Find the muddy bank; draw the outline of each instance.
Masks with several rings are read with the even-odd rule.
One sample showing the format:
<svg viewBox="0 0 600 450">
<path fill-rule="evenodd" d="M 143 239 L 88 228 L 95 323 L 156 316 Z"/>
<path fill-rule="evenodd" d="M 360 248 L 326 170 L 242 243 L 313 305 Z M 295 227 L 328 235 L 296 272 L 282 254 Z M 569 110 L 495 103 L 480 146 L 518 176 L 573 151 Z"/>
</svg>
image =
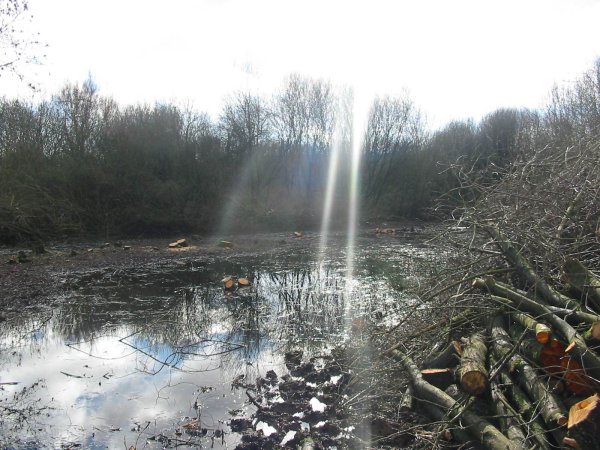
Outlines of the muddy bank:
<svg viewBox="0 0 600 450">
<path fill-rule="evenodd" d="M 0 306 L 8 316 L 12 310 L 35 305 L 70 289 L 84 278 L 88 281 L 106 274 L 129 270 L 146 271 L 158 271 L 195 260 L 236 257 L 242 258 L 247 255 L 275 255 L 282 252 L 305 254 L 313 257 L 317 254 L 321 235 L 315 232 L 304 233 L 299 237 L 292 232 L 242 235 L 228 237 L 202 236 L 186 237 L 187 247 L 169 248 L 170 244 L 182 236 L 164 239 L 135 239 L 106 242 L 96 241 L 52 244 L 45 247 L 45 253 L 36 255 L 30 249 L 17 247 L 0 247 Z M 409 223 L 383 223 L 361 230 L 361 236 L 368 237 L 376 236 L 382 239 L 421 240 L 434 233 L 438 226 Z M 344 233 L 334 233 L 331 238 L 340 238 Z M 232 243 L 230 247 L 220 245 L 225 240 Z"/>
</svg>

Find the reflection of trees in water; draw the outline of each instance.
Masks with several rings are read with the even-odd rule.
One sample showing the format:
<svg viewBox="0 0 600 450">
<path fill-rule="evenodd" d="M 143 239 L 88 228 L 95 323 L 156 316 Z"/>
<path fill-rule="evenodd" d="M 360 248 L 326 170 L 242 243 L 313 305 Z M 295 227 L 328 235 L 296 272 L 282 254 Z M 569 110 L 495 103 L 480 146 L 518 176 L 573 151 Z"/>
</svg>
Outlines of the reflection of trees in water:
<svg viewBox="0 0 600 450">
<path fill-rule="evenodd" d="M 319 269 L 318 265 L 276 272 L 267 272 L 263 274 L 259 288 L 261 295 L 266 301 L 270 309 L 270 313 L 273 318 L 270 324 L 270 333 L 280 341 L 294 345 L 298 345 L 298 340 L 302 340 L 308 348 L 315 348 L 323 345 L 323 341 L 328 337 L 340 333 L 343 326 L 344 305 L 347 300 L 344 288 L 345 284 L 342 272 L 330 266 Z"/>
<path fill-rule="evenodd" d="M 126 281 L 85 288 L 57 308 L 49 325 L 51 332 L 69 342 L 84 342 L 93 350 L 95 340 L 102 336 L 111 336 L 139 350 L 156 363 L 182 367 L 184 361 L 219 355 L 220 363 L 232 368 L 258 361 L 262 353 L 272 345 L 283 351 L 298 347 L 316 351 L 333 341 L 338 341 L 349 321 L 356 316 L 372 314 L 377 308 L 398 302 L 380 302 L 388 295 L 377 281 L 384 269 L 365 259 L 362 276 L 368 282 L 359 284 L 352 290 L 347 290 L 343 265 L 330 262 L 320 266 L 310 261 L 286 261 L 287 268 L 273 262 L 255 261 L 247 264 L 217 263 L 200 269 L 188 267 L 164 274 L 134 276 L 128 273 Z M 219 280 L 226 273 L 245 275 L 253 279 L 253 286 L 230 293 L 224 292 Z M 33 324 L 24 320 L 23 329 Z"/>
<path fill-rule="evenodd" d="M 43 381 L 39 380 L 28 386 L 24 386 L 15 392 L 5 396 L 0 390 L 0 431 L 0 447 L 5 448 L 33 448 L 30 436 L 35 436 L 46 430 L 40 427 L 36 417 L 41 416 L 46 416 L 52 408 L 46 401 L 41 401 L 40 391 L 46 388 Z"/>
<path fill-rule="evenodd" d="M 13 350 L 19 348 L 21 351 L 29 349 L 30 353 L 40 353 L 44 348 L 47 343 L 48 335 L 47 330 L 48 326 L 54 319 L 54 311 L 50 308 L 36 308 L 35 312 L 24 313 L 12 318 L 8 321 L 2 323 L 0 327 L 0 352 Z"/>
</svg>

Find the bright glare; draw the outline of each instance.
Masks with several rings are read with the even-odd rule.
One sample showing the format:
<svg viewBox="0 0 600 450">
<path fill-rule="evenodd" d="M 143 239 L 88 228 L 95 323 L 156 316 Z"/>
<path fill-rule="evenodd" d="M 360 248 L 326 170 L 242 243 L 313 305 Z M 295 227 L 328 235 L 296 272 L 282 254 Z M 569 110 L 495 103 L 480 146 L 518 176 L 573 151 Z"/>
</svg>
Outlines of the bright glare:
<svg viewBox="0 0 600 450">
<path fill-rule="evenodd" d="M 449 120 L 481 116 L 499 107 L 540 107 L 553 83 L 571 80 L 590 67 L 600 53 L 599 2 L 590 0 L 532 0 L 524 1 L 428 0 L 408 2 L 389 0 L 340 1 L 216 0 L 181 0 L 173 3 L 155 0 L 29 0 L 33 20 L 28 27 L 40 33 L 41 40 L 47 43 L 45 64 L 25 71 L 38 82 L 45 97 L 54 93 L 67 81 L 80 82 L 91 73 L 103 94 L 115 97 L 121 103 L 191 100 L 197 108 L 218 116 L 224 97 L 236 89 L 269 94 L 282 84 L 283 77 L 294 72 L 327 79 L 340 84 L 351 84 L 360 78 L 379 94 L 395 94 L 407 88 L 416 104 L 428 115 L 430 125 L 438 126 Z M 0 80 L 0 93 L 30 95 L 24 85 L 4 75 Z"/>
</svg>

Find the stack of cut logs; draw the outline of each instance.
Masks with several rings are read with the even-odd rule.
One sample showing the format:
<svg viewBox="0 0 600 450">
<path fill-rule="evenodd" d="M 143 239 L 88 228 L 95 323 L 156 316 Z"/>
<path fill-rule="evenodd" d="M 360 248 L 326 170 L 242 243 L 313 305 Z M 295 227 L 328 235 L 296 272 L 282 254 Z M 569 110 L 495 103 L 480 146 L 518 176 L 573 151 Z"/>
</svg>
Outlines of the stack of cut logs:
<svg viewBox="0 0 600 450">
<path fill-rule="evenodd" d="M 524 291 L 511 284 L 497 280 L 490 276 L 474 278 L 472 288 L 498 313 L 490 315 L 486 329 L 458 341 L 452 341 L 443 349 L 426 358 L 419 368 L 402 349 L 400 343 L 389 348 L 384 354 L 400 362 L 408 374 L 410 381 L 401 405 L 402 410 L 418 410 L 434 420 L 445 424 L 442 436 L 457 442 L 470 443 L 487 449 L 557 448 L 600 449 L 600 279 L 575 259 L 567 259 L 563 269 L 564 281 L 576 295 L 568 296 L 556 290 L 536 273 L 530 264 L 509 241 L 494 227 L 489 231 L 507 261 L 528 289 Z"/>
</svg>

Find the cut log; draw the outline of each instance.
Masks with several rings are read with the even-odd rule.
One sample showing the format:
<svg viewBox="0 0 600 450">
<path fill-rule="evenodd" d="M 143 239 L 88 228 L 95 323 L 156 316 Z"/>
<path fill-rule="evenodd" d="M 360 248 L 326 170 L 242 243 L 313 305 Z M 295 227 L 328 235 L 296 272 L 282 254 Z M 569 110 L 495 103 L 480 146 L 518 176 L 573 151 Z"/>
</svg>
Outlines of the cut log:
<svg viewBox="0 0 600 450">
<path fill-rule="evenodd" d="M 549 390 L 545 383 L 540 380 L 535 370 L 518 354 L 511 354 L 513 351 L 513 345 L 509 336 L 503 326 L 501 317 L 494 317 L 490 324 L 490 330 L 492 338 L 492 350 L 497 360 L 502 360 L 510 355 L 508 360 L 509 364 L 508 368 L 509 372 L 517 374 L 522 387 L 534 401 L 538 402 L 540 412 L 545 422 L 551 427 L 566 425 L 567 419 L 564 407 Z"/>
<path fill-rule="evenodd" d="M 566 261 L 563 267 L 564 274 L 570 284 L 578 290 L 582 295 L 582 299 L 587 305 L 592 307 L 596 312 L 600 313 L 600 279 L 577 260 L 569 257 Z"/>
<path fill-rule="evenodd" d="M 525 311 L 545 320 L 551 325 L 553 329 L 562 335 L 565 340 L 574 345 L 573 354 L 580 358 L 587 373 L 596 379 L 600 379 L 600 357 L 590 350 L 581 335 L 570 325 L 564 320 L 555 315 L 544 305 L 521 295 L 502 286 L 499 286 L 492 277 L 486 277 L 485 280 L 479 279 L 475 280 L 474 284 L 485 289 L 494 294 L 510 300 L 516 309 L 520 311 Z M 501 298 L 496 300 L 501 302 Z"/>
<path fill-rule="evenodd" d="M 438 354 L 430 356 L 424 360 L 421 366 L 423 369 L 438 368 L 453 368 L 457 366 L 460 361 L 460 356 L 462 352 L 461 342 L 456 341 L 452 341 L 443 351 Z"/>
<path fill-rule="evenodd" d="M 224 285 L 224 288 L 228 290 L 233 288 L 234 286 L 234 281 L 232 277 L 230 276 L 228 276 L 221 280 Z"/>
<path fill-rule="evenodd" d="M 243 277 L 238 279 L 238 284 L 241 288 L 242 287 L 250 286 L 250 281 L 246 278 Z"/>
<path fill-rule="evenodd" d="M 551 329 L 546 324 L 542 323 L 537 323 L 535 330 L 536 339 L 539 343 L 544 344 L 548 342 L 550 338 L 551 333 Z"/>
<path fill-rule="evenodd" d="M 457 371 L 457 375 L 461 388 L 466 392 L 475 395 L 480 395 L 484 393 L 488 386 L 488 372 L 486 368 L 487 348 L 484 337 L 480 334 L 476 333 L 467 339 L 464 339 L 462 343 L 462 352 L 459 366 Z"/>
<path fill-rule="evenodd" d="M 168 244 L 169 248 L 175 248 L 186 247 L 188 246 L 187 241 L 186 239 L 180 239 L 176 241 Z"/>
<path fill-rule="evenodd" d="M 573 438 L 581 449 L 592 450 L 596 450 L 600 449 L 600 397 L 596 394 L 588 398 L 573 405 L 569 412 L 568 429 L 569 437 Z"/>
<path fill-rule="evenodd" d="M 600 386 L 595 381 L 586 374 L 579 362 L 568 354 L 568 347 L 556 340 L 553 340 L 544 345 L 531 341 L 524 341 L 521 343 L 520 350 L 526 357 L 540 365 L 541 368 L 548 373 L 555 376 L 564 381 L 566 390 L 577 395 L 589 395 L 597 390 Z"/>
<path fill-rule="evenodd" d="M 295 234 L 293 235 L 297 238 L 303 237 L 302 236 L 303 234 L 301 232 L 297 231 L 293 233 Z"/>
<path fill-rule="evenodd" d="M 549 341 L 551 330 L 546 324 L 537 321 L 532 317 L 530 315 L 518 312 L 512 312 L 511 315 L 516 321 L 524 327 L 535 333 L 536 339 L 538 342 L 543 344 Z"/>
<path fill-rule="evenodd" d="M 408 356 L 399 350 L 392 350 L 389 354 L 395 359 L 401 362 L 411 379 L 415 397 L 419 398 L 424 403 L 428 403 L 433 408 L 441 409 L 441 411 L 448 411 L 451 416 L 455 414 L 460 414 L 462 423 L 473 437 L 491 450 L 517 450 L 521 448 L 516 444 L 512 442 L 488 421 L 464 408 L 448 395 L 439 389 L 426 382 L 423 378 L 419 369 Z"/>
</svg>

